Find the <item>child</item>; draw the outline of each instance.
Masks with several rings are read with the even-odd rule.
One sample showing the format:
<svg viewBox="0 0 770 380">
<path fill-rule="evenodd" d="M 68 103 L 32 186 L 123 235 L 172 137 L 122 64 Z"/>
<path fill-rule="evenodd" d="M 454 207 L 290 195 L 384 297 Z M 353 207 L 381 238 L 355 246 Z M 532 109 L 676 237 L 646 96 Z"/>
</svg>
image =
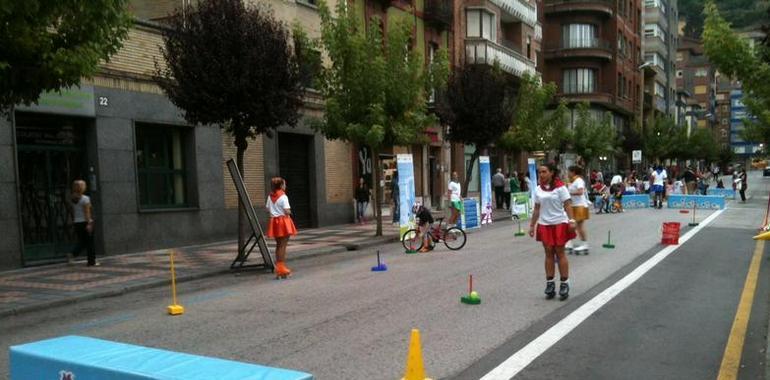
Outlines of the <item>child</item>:
<svg viewBox="0 0 770 380">
<path fill-rule="evenodd" d="M 593 186 L 593 190 L 601 197 L 598 203 L 598 208 L 596 208 L 596 214 L 602 214 L 603 210 L 608 212 L 609 200 L 609 190 L 607 186 L 601 181 L 597 181 Z"/>
<path fill-rule="evenodd" d="M 618 184 L 613 185 L 614 189 L 610 189 L 613 195 L 613 206 L 616 211 L 622 213 L 623 211 L 622 204 L 623 188 L 622 183 L 618 183 Z"/>
<path fill-rule="evenodd" d="M 428 234 L 429 229 L 434 221 L 431 213 L 429 209 L 423 206 L 421 203 L 417 202 L 414 206 L 414 213 L 416 218 L 418 222 L 418 228 L 419 234 L 422 236 L 423 242 L 422 248 L 418 251 L 422 253 L 431 251 L 430 244 L 430 237 Z"/>
<path fill-rule="evenodd" d="M 286 186 L 286 181 L 280 177 L 275 177 L 271 179 L 272 193 L 267 197 L 266 208 L 270 216 L 270 220 L 267 231 L 267 236 L 276 239 L 276 259 L 275 272 L 277 277 L 285 278 L 291 275 L 291 270 L 285 266 L 285 260 L 289 238 L 297 234 L 296 228 L 291 217 L 291 209 L 287 195 L 285 194 Z"/>
<path fill-rule="evenodd" d="M 680 178 L 677 178 L 673 185 L 673 189 L 672 194 L 683 194 L 684 184 Z"/>
</svg>

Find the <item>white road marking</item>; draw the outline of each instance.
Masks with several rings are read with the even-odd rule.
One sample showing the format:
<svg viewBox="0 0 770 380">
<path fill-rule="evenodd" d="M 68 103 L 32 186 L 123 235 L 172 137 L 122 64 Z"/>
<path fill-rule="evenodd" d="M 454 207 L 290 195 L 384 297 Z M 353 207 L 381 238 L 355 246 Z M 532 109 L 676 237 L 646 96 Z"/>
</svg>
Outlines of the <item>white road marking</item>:
<svg viewBox="0 0 770 380">
<path fill-rule="evenodd" d="M 692 237 L 718 217 L 725 210 L 718 210 L 704 220 L 698 225 L 679 238 L 679 245 L 667 246 L 623 278 L 581 306 L 503 362 L 480 379 L 482 380 L 507 380 L 512 378 L 546 351 L 567 335 L 590 316 L 635 282 Z"/>
</svg>

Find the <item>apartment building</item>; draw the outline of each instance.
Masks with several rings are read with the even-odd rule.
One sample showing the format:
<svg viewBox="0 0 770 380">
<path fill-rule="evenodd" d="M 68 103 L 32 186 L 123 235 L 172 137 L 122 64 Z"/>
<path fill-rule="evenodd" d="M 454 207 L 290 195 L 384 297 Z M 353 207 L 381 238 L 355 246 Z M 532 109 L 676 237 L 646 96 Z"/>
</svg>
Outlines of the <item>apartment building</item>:
<svg viewBox="0 0 770 380">
<path fill-rule="evenodd" d="M 598 115 L 607 112 L 611 112 L 614 124 L 620 133 L 630 127 L 635 116 L 641 107 L 640 98 L 643 78 L 640 73 L 642 40 L 641 35 L 642 13 L 641 0 L 544 0 L 544 39 L 546 43 L 544 50 L 544 81 L 558 83 L 558 97 L 567 101 L 571 107 L 580 102 L 588 102 L 593 112 Z"/>
<path fill-rule="evenodd" d="M 644 0 L 644 32 L 643 51 L 644 61 L 648 63 L 653 75 L 649 80 L 645 77 L 644 91 L 646 96 L 644 107 L 645 111 L 650 110 L 653 116 L 664 115 L 671 117 L 675 117 L 677 96 L 676 77 L 676 57 L 678 41 L 678 17 L 677 0 Z"/>
<path fill-rule="evenodd" d="M 716 71 L 705 55 L 701 41 L 693 38 L 680 36 L 680 43 L 677 50 L 676 61 L 676 81 L 678 89 L 688 92 L 691 96 L 688 100 L 689 113 L 698 128 L 708 128 L 713 131 L 716 120 Z"/>
</svg>

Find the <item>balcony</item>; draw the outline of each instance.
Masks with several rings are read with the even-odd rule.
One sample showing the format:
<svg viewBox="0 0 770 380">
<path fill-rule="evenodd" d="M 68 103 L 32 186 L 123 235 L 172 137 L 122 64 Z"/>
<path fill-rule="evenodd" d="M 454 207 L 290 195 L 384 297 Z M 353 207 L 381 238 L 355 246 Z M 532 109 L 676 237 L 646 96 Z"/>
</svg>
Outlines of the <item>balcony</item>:
<svg viewBox="0 0 770 380">
<path fill-rule="evenodd" d="M 537 9 L 524 0 L 489 0 L 496 5 L 509 15 L 514 16 L 514 18 L 523 22 L 534 28 L 537 24 Z M 501 20 L 505 22 L 505 19 Z"/>
<path fill-rule="evenodd" d="M 645 24 L 652 24 L 656 23 L 660 25 L 664 30 L 668 32 L 669 27 L 668 16 L 664 13 L 663 13 L 659 7 L 645 7 L 643 12 L 644 16 L 644 20 Z"/>
<path fill-rule="evenodd" d="M 608 41 L 596 38 L 582 38 L 580 39 L 572 39 L 559 41 L 546 44 L 545 55 L 545 59 L 549 60 L 552 59 L 577 58 L 593 57 L 611 61 L 613 57 L 613 45 Z"/>
<path fill-rule="evenodd" d="M 551 13 L 584 12 L 597 12 L 602 13 L 610 17 L 614 15 L 615 4 L 616 0 L 545 0 L 545 6 L 544 11 L 546 14 Z"/>
<path fill-rule="evenodd" d="M 561 93 L 561 92 L 556 95 L 560 100 L 564 100 L 568 103 L 576 103 L 587 102 L 600 105 L 610 110 L 627 115 L 634 115 L 634 110 L 638 109 L 638 104 L 633 103 L 632 99 L 623 97 L 618 97 L 610 93 L 602 92 L 578 93 Z"/>
<path fill-rule="evenodd" d="M 496 60 L 503 70 L 515 76 L 520 77 L 527 73 L 531 75 L 537 75 L 536 66 L 535 62 L 529 59 L 512 49 L 500 45 L 491 41 L 480 38 L 475 38 L 467 37 L 465 40 L 465 60 L 467 64 L 485 64 L 492 65 Z"/>
<path fill-rule="evenodd" d="M 453 16 L 452 0 L 426 0 L 424 12 L 424 20 L 438 30 L 447 30 L 452 26 Z"/>
<path fill-rule="evenodd" d="M 665 58 L 669 59 L 669 53 L 668 48 L 665 42 L 660 37 L 656 36 L 645 36 L 645 42 L 644 49 L 645 53 L 656 52 L 660 54 Z"/>
</svg>

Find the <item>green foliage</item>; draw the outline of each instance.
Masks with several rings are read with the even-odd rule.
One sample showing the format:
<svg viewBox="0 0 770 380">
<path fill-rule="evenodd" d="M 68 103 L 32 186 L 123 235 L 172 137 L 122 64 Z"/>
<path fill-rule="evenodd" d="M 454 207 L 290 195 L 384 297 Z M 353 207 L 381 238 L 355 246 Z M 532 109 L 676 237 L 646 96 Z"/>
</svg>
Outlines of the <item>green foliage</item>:
<svg viewBox="0 0 770 380">
<path fill-rule="evenodd" d="M 723 13 L 727 21 L 737 28 L 749 27 L 758 24 L 767 20 L 767 14 L 769 2 L 765 0 L 718 0 L 719 11 Z M 707 3 L 703 0 L 680 0 L 678 4 L 680 15 L 685 18 L 686 26 L 684 31 L 685 35 L 697 38 L 700 37 L 704 27 L 704 5 Z"/>
<path fill-rule="evenodd" d="M 336 17 L 332 15 L 327 5 L 322 2 L 319 6 L 322 31 L 321 42 L 332 64 L 324 70 L 320 87 L 326 101 L 326 108 L 324 118 L 315 122 L 314 127 L 330 139 L 339 139 L 369 146 L 375 150 L 391 145 L 408 145 L 424 141 L 424 128 L 437 122 L 437 118 L 427 111 L 428 88 L 442 84 L 441 74 L 446 72 L 448 66 L 446 51 L 439 52 L 431 65 L 426 69 L 421 55 L 418 51 L 408 48 L 413 26 L 406 19 L 396 21 L 388 27 L 387 45 L 383 39 L 378 18 L 373 18 L 366 30 L 356 17 L 355 12 L 347 6 L 346 2 L 337 2 Z"/>
<path fill-rule="evenodd" d="M 127 0 L 71 0 L 67 1 L 53 0 L 0 0 L 0 110 L 6 110 L 12 106 L 20 103 L 28 105 L 36 101 L 42 92 L 58 90 L 65 87 L 79 84 L 82 77 L 90 77 L 96 72 L 99 62 L 106 59 L 119 50 L 131 24 L 131 19 L 127 9 Z"/>
<path fill-rule="evenodd" d="M 608 112 L 598 118 L 591 114 L 588 103 L 580 103 L 577 108 L 577 121 L 574 128 L 572 139 L 572 145 L 573 149 L 584 161 L 589 166 L 593 160 L 600 156 L 613 154 L 617 148 L 617 134 L 615 128 L 612 123 L 611 114 Z"/>
<path fill-rule="evenodd" d="M 770 143 L 770 63 L 767 59 L 770 55 L 767 46 L 759 46 L 758 50 L 752 49 L 748 42 L 739 36 L 730 28 L 730 24 L 721 16 L 714 2 L 710 1 L 706 4 L 706 18 L 703 36 L 705 51 L 711 61 L 723 74 L 741 81 L 744 92 L 744 101 L 750 114 L 756 117 L 756 121 L 745 120 L 747 127 L 743 137 L 748 141 L 762 142 L 766 144 Z"/>
<path fill-rule="evenodd" d="M 652 162 L 657 163 L 666 158 L 671 158 L 677 145 L 677 139 L 684 130 L 686 136 L 686 130 L 683 128 L 678 128 L 674 120 L 667 117 L 659 116 L 650 123 L 642 132 L 642 146 L 644 154 L 651 159 Z"/>
<path fill-rule="evenodd" d="M 497 145 L 502 148 L 513 152 L 526 151 L 542 151 L 561 150 L 569 138 L 569 132 L 567 128 L 566 114 L 568 110 L 565 103 L 561 102 L 555 110 L 547 110 L 553 101 L 557 88 L 555 84 L 551 83 L 543 85 L 537 77 L 525 75 L 522 79 L 515 105 L 512 125 L 500 138 Z"/>
<path fill-rule="evenodd" d="M 292 33 L 294 48 L 294 52 L 299 68 L 300 81 L 305 88 L 315 88 L 319 86 L 318 80 L 323 68 L 323 61 L 321 51 L 320 41 L 309 38 L 299 22 L 295 22 L 292 26 Z"/>
</svg>

